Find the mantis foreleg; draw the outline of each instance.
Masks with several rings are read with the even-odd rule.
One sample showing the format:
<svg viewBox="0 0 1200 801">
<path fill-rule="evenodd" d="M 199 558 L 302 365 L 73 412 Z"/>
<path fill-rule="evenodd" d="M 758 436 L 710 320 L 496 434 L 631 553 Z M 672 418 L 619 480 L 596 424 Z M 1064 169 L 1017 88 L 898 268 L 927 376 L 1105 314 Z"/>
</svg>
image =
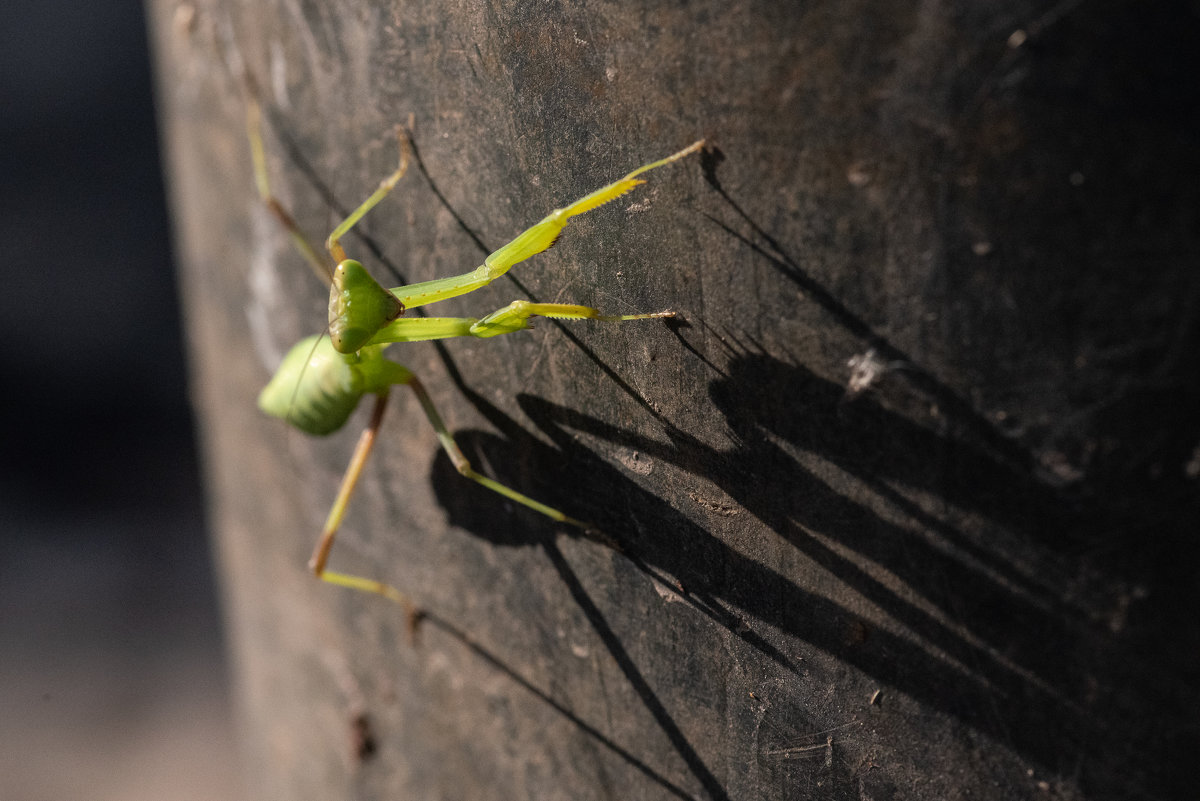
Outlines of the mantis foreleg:
<svg viewBox="0 0 1200 801">
<path fill-rule="evenodd" d="M 705 143 L 701 140 L 670 156 L 637 168 L 619 180 L 593 192 L 565 207 L 553 211 L 542 220 L 487 257 L 483 265 L 470 272 L 457 276 L 417 283 L 390 290 L 407 309 L 469 293 L 487 284 L 506 273 L 511 267 L 551 247 L 571 218 L 589 211 L 622 195 L 645 182 L 635 177 L 649 170 L 671 163 L 700 149 Z"/>
<path fill-rule="evenodd" d="M 450 318 L 446 317 L 400 318 L 386 326 L 370 340 L 370 344 L 377 345 L 398 342 L 411 342 L 467 336 L 485 338 L 510 333 L 528 328 L 528 319 L 535 316 L 563 319 L 593 319 L 604 322 L 673 317 L 676 312 L 668 311 L 623 315 L 607 315 L 594 308 L 570 304 L 536 303 L 518 300 L 482 318 Z"/>
</svg>

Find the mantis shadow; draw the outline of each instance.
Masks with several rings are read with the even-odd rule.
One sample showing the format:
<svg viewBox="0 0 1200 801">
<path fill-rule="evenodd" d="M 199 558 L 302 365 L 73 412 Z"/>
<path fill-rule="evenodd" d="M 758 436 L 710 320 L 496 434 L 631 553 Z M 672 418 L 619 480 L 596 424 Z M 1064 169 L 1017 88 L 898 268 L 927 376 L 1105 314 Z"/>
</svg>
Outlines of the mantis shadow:
<svg viewBox="0 0 1200 801">
<path fill-rule="evenodd" d="M 1012 747 L 1046 769 L 1069 774 L 1084 743 L 1092 754 L 1082 776 L 1091 787 L 1131 789 L 1155 785 L 1157 767 L 1143 758 L 1165 739 L 1149 725 L 1138 727 L 1139 746 L 1131 746 L 1129 710 L 1148 706 L 1143 688 L 1122 678 L 1147 672 L 1131 644 L 1060 601 L 1046 587 L 1009 581 L 1003 553 L 954 547 L 972 540 L 951 521 L 923 512 L 897 492 L 880 492 L 912 515 L 904 525 L 846 497 L 800 464 L 779 442 L 817 451 L 871 488 L 903 478 L 912 485 L 937 488 L 948 474 L 972 476 L 989 489 L 976 504 L 969 486 L 951 487 L 946 494 L 985 520 L 989 510 L 1016 504 L 1051 528 L 1088 528 L 1095 519 L 1054 507 L 1044 491 L 980 451 L 919 428 L 868 400 L 847 408 L 842 387 L 763 354 L 746 354 L 731 363 L 728 378 L 714 381 L 709 393 L 739 436 L 736 446 L 718 451 L 677 430 L 666 445 L 532 396 L 519 396 L 521 408 L 554 445 L 541 444 L 479 398 L 479 407 L 506 437 L 470 433 L 471 447 L 496 456 L 522 454 L 529 472 L 555 476 L 555 486 L 540 487 L 550 502 L 584 508 L 634 565 L 655 581 L 675 582 L 693 607 L 785 668 L 795 669 L 784 650 L 758 631 L 774 628 Z M 581 432 L 689 469 L 718 485 L 765 528 L 905 626 L 906 637 L 881 629 L 859 611 L 808 591 L 780 573 L 732 549 L 579 444 Z M 594 603 L 587 602 L 565 572 L 548 527 L 519 526 L 520 533 L 491 539 L 497 520 L 480 506 L 450 502 L 460 483 L 446 464 L 434 486 L 444 487 L 454 523 L 505 546 L 538 546 L 546 551 L 614 658 L 653 711 L 656 701 Z M 783 415 L 762 398 L 776 395 L 807 400 Z M 678 748 L 682 737 L 663 716 L 655 715 Z M 914 472 L 914 455 L 929 456 L 936 467 Z M 883 581 L 870 565 L 884 565 L 895 581 Z M 983 532 L 1003 529 L 990 520 Z M 584 498 L 569 488 L 589 487 Z"/>
<path fill-rule="evenodd" d="M 656 771 L 638 756 L 619 744 L 582 718 L 547 692 L 539 688 L 515 669 L 479 643 L 466 632 L 451 622 L 431 612 L 424 612 L 422 624 L 435 627 L 461 642 L 482 660 L 550 707 L 577 727 L 594 741 L 623 760 L 671 795 L 688 800 L 693 797 L 684 789 L 674 784 L 666 777 Z"/>
<path fill-rule="evenodd" d="M 1097 798 L 1156 792 L 1174 782 L 1165 754 L 1182 752 L 1179 738 L 1130 711 L 1161 709 L 1154 687 L 1164 677 L 1140 655 L 1139 634 L 1124 634 L 1123 608 L 1108 597 L 1070 597 L 1061 584 L 1071 579 L 1076 556 L 1149 536 L 1185 542 L 1177 498 L 1164 513 L 1152 501 L 1128 507 L 1051 485 L 1038 474 L 1032 455 L 849 311 L 729 199 L 756 238 L 713 221 L 803 288 L 842 328 L 906 368 L 898 381 L 942 410 L 941 422 L 931 427 L 898 413 L 870 394 L 849 401 L 845 387 L 753 347 L 732 346 L 722 369 L 675 329 L 682 345 L 717 373 L 708 395 L 735 436 L 731 447 L 716 449 L 663 419 L 605 364 L 583 351 L 661 423 L 667 443 L 529 395 L 517 396 L 521 409 L 552 445 L 528 433 L 452 374 L 462 393 L 502 435 L 465 432 L 459 438 L 506 472 L 498 477 L 597 523 L 608 541 L 652 580 L 678 587 L 691 606 L 786 670 L 796 670 L 785 649 L 759 630 L 777 629 L 1003 743 L 1050 772 L 1076 777 Z M 879 628 L 862 612 L 809 591 L 770 567 L 733 549 L 581 444 L 579 432 L 665 462 L 718 486 L 773 535 L 904 626 L 904 636 Z M 505 546 L 541 546 L 554 563 L 557 557 L 549 527 L 525 526 L 494 537 L 495 519 L 473 504 L 455 507 L 447 493 L 442 499 L 455 524 Z M 593 604 L 576 599 L 635 688 L 646 686 Z M 456 478 L 445 464 L 435 470 L 435 487 L 457 487 Z M 1095 561 L 1118 582 L 1137 571 Z M 832 470 L 806 468 L 795 453 L 811 453 Z M 687 746 L 669 720 L 658 719 L 679 750 Z M 552 484 L 538 485 L 538 475 L 555 477 Z M 854 489 L 831 479 L 840 473 Z"/>
<path fill-rule="evenodd" d="M 933 424 L 919 425 L 866 396 L 852 402 L 845 388 L 762 352 L 734 351 L 721 379 L 710 384 L 710 396 L 739 438 L 738 450 L 771 467 L 748 482 L 716 461 L 702 474 L 718 483 L 786 540 L 860 591 L 925 641 L 960 661 L 985 680 L 988 690 L 973 697 L 948 687 L 944 707 L 964 722 L 1013 744 L 1017 751 L 1062 775 L 1075 776 L 1093 797 L 1168 794 L 1191 783 L 1181 767 L 1197 738 L 1169 696 L 1195 697 L 1192 669 L 1169 644 L 1178 637 L 1185 652 L 1194 652 L 1197 630 L 1186 610 L 1198 607 L 1194 559 L 1177 557 L 1189 552 L 1200 503 L 1182 473 L 1158 476 L 1135 466 L 1155 457 L 1162 466 L 1186 464 L 1200 427 L 1193 400 L 1200 396 L 1200 379 L 1190 365 L 1200 350 L 1200 328 L 1193 313 L 1151 381 L 1139 382 L 1133 369 L 1115 400 L 1082 411 L 1097 434 L 1119 442 L 1110 460 L 1076 483 L 1062 482 L 1022 445 L 856 315 L 727 194 L 717 176 L 719 151 L 701 162 L 708 180 L 738 224 L 708 216 L 715 226 L 794 285 L 836 326 L 902 369 L 887 374 L 892 401 L 898 389 L 941 413 Z M 869 494 L 836 492 L 813 474 L 793 487 L 771 475 L 795 476 L 800 465 L 774 444 L 780 442 L 817 456 L 844 472 Z M 860 557 L 888 569 L 920 600 L 940 612 L 936 620 L 849 564 Z M 872 495 L 888 510 L 887 522 L 856 501 Z M 916 675 L 901 685 L 935 706 Z M 850 560 L 827 549 L 827 540 L 855 556 Z M 780 502 L 808 491 L 811 502 Z M 958 621 L 965 631 L 954 631 L 943 620 Z M 680 332 L 680 343 L 700 356 Z"/>
</svg>

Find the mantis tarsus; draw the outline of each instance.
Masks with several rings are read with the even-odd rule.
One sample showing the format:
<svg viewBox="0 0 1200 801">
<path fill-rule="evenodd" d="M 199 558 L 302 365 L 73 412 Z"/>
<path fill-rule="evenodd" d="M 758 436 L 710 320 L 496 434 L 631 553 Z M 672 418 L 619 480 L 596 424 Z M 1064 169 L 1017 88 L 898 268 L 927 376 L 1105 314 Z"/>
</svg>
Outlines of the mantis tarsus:
<svg viewBox="0 0 1200 801">
<path fill-rule="evenodd" d="M 382 353 L 389 343 L 460 337 L 490 337 L 525 329 L 531 316 L 616 321 L 671 317 L 674 311 L 609 316 L 582 305 L 516 301 L 481 318 L 435 317 L 401 317 L 404 311 L 472 292 L 504 274 L 514 265 L 552 246 L 570 218 L 609 202 L 644 182 L 636 176 L 702 149 L 703 139 L 665 158 L 640 167 L 563 208 L 557 209 L 492 254 L 476 270 L 460 275 L 385 290 L 359 262 L 347 258 L 340 240 L 389 193 L 406 171 L 410 156 L 409 137 L 403 128 L 397 128 L 401 154 L 398 168 L 382 182 L 377 190 L 334 229 L 324 244 L 328 256 L 316 248 L 270 191 L 261 132 L 261 114 L 256 100 L 248 100 L 247 122 L 257 188 L 262 201 L 281 222 L 322 281 L 330 283 L 328 333 L 302 339 L 288 353 L 257 401 L 262 410 L 308 433 L 323 436 L 341 428 L 364 395 L 375 394 L 375 405 L 346 471 L 308 566 L 323 581 L 385 596 L 415 611 L 408 599 L 391 585 L 372 579 L 326 570 L 327 561 L 353 492 L 378 434 L 391 386 L 405 385 L 414 392 L 441 444 L 460 474 L 555 521 L 586 529 L 588 525 L 475 471 L 458 447 L 417 376 Z"/>
</svg>

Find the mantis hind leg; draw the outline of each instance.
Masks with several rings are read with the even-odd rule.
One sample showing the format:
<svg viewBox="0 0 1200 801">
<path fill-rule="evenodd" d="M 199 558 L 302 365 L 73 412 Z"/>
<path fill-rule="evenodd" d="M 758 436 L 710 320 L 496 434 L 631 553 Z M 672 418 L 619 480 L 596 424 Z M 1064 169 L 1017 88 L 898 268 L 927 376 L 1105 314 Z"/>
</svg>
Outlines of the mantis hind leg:
<svg viewBox="0 0 1200 801">
<path fill-rule="evenodd" d="M 375 579 L 328 570 L 326 566 L 336 538 L 350 501 L 375 442 L 383 417 L 389 393 L 385 390 L 377 394 L 369 423 L 361 435 L 323 529 L 309 562 L 309 569 L 321 580 L 340 586 L 383 596 L 402 605 L 406 609 L 411 633 L 420 617 L 420 610 L 408 597 L 391 585 Z M 461 475 L 511 500 L 534 510 L 558 522 L 589 530 L 588 525 L 474 470 L 448 430 L 424 387 L 415 376 L 409 374 L 405 382 L 417 397 L 442 446 Z"/>
<path fill-rule="evenodd" d="M 430 397 L 417 377 L 413 376 L 406 383 L 418 399 L 444 450 L 448 455 L 459 474 L 513 501 L 536 511 L 558 522 L 587 530 L 591 528 L 588 524 L 570 517 L 561 511 L 535 500 L 495 480 L 481 474 L 474 470 L 445 425 Z"/>
<path fill-rule="evenodd" d="M 261 108 L 252 92 L 247 100 L 247 134 L 249 139 L 257 189 L 260 197 L 265 206 L 287 231 L 296 247 L 304 256 L 321 282 L 326 285 L 331 279 L 334 265 L 313 243 L 295 221 L 293 217 L 271 192 L 262 135 Z"/>
<path fill-rule="evenodd" d="M 402 605 L 406 611 L 410 634 L 414 631 L 421 612 L 409 598 L 389 584 L 373 579 L 327 570 L 326 565 L 338 531 L 352 496 L 374 444 L 386 407 L 388 391 L 377 394 L 369 424 L 362 434 L 349 464 L 319 540 L 309 561 L 309 568 L 319 579 L 333 584 L 383 596 Z"/>
</svg>

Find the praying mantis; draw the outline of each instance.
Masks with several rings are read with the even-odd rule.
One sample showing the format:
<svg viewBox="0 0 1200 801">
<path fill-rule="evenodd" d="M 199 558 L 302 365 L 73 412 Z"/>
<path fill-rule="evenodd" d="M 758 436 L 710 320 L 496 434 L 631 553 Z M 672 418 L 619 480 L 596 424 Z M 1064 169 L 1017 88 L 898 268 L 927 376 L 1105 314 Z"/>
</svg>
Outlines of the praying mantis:
<svg viewBox="0 0 1200 801">
<path fill-rule="evenodd" d="M 703 139 L 665 158 L 640 166 L 620 179 L 554 211 L 491 254 L 474 271 L 385 290 L 359 262 L 348 258 L 340 240 L 373 208 L 384 199 L 406 172 L 412 155 L 407 131 L 397 125 L 400 153 L 399 166 L 379 184 L 379 188 L 332 230 L 325 243 L 325 253 L 318 249 L 271 192 L 261 129 L 261 109 L 253 96 L 247 102 L 247 126 L 257 190 L 263 203 L 285 228 L 318 277 L 330 286 L 328 326 L 324 334 L 306 337 L 292 347 L 258 398 L 259 409 L 311 435 L 325 435 L 341 429 L 365 395 L 374 395 L 373 411 L 354 451 L 307 567 L 319 578 L 330 583 L 383 596 L 404 605 L 413 616 L 416 608 L 399 590 L 382 581 L 326 569 L 330 554 L 353 493 L 379 433 L 391 387 L 406 386 L 414 393 L 444 450 L 460 475 L 560 523 L 584 529 L 589 525 L 474 470 L 456 443 L 418 377 L 406 367 L 383 356 L 389 344 L 458 337 L 487 338 L 526 329 L 532 317 L 612 322 L 673 317 L 673 311 L 609 316 L 584 305 L 516 301 L 481 318 L 445 317 L 401 317 L 408 310 L 470 293 L 505 274 L 513 266 L 551 247 L 571 218 L 601 206 L 645 182 L 637 176 L 684 158 L 704 147 Z"/>
</svg>

